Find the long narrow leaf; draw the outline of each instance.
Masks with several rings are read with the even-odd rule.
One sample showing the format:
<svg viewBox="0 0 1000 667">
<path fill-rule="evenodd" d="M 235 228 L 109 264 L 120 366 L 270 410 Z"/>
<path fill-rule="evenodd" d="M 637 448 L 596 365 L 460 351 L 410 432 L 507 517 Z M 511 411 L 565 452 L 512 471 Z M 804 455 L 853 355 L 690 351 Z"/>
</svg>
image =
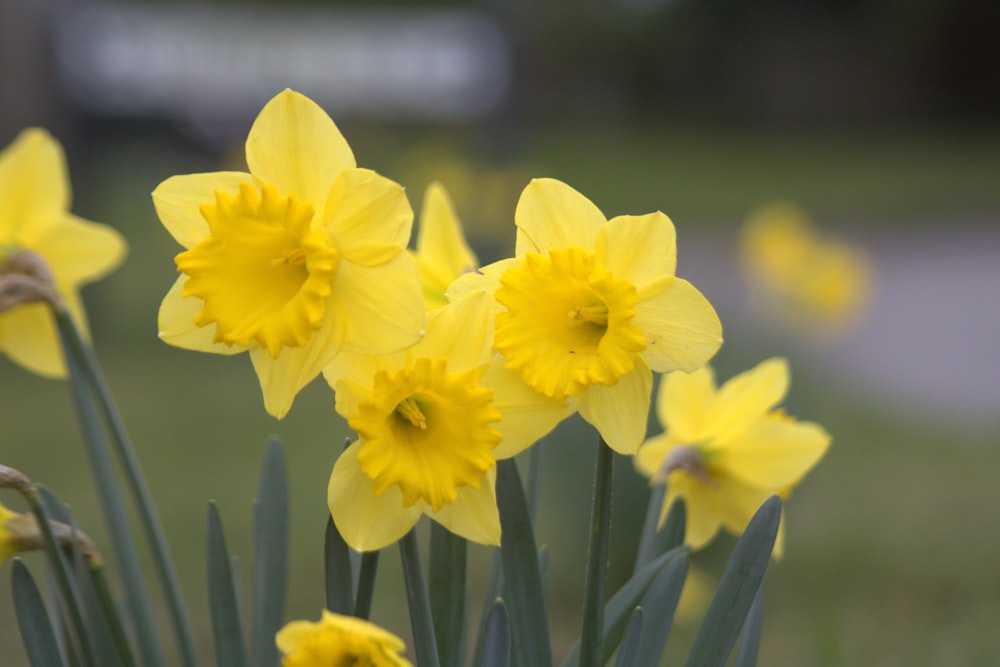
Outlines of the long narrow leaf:
<svg viewBox="0 0 1000 667">
<path fill-rule="evenodd" d="M 69 383 L 73 394 L 85 446 L 95 480 L 98 494 L 123 582 L 127 601 L 136 632 L 144 664 L 150 667 L 163 667 L 164 663 L 161 647 L 157 635 L 149 598 L 134 541 L 107 446 L 99 414 L 89 387 L 86 372 L 83 368 L 82 351 L 75 343 L 77 336 L 68 316 L 57 311 L 57 319 L 69 374 Z"/>
<path fill-rule="evenodd" d="M 206 535 L 207 577 L 209 598 L 218 667 L 246 667 L 246 653 L 238 605 L 238 601 L 222 526 L 215 503 L 210 503 L 208 509 Z"/>
<path fill-rule="evenodd" d="M 644 620 L 643 631 L 637 654 L 636 665 L 644 667 L 654 667 L 659 664 L 672 624 L 674 616 L 684 585 L 688 569 L 688 558 L 679 558 L 672 560 L 661 569 L 643 595 L 641 605 L 644 612 Z"/>
<path fill-rule="evenodd" d="M 604 663 L 602 656 L 606 579 L 609 547 L 614 453 L 599 436 L 592 505 L 587 563 L 585 577 L 583 622 L 581 632 L 580 667 L 601 667 Z"/>
<path fill-rule="evenodd" d="M 644 612 L 642 607 L 636 607 L 630 615 L 618 649 L 615 667 L 634 667 L 638 664 L 637 660 L 644 627 Z"/>
<path fill-rule="evenodd" d="M 481 659 L 487 624 L 493 612 L 493 608 L 502 591 L 502 565 L 500 549 L 494 549 L 491 558 L 491 562 L 484 593 L 477 634 L 477 639 L 472 664 L 477 665 L 481 664 Z"/>
<path fill-rule="evenodd" d="M 441 667 L 461 667 L 465 664 L 464 659 L 466 579 L 466 541 L 436 522 L 431 522 L 431 531 L 429 585 L 432 616 L 437 646 Z"/>
<path fill-rule="evenodd" d="M 740 643 L 735 660 L 734 667 L 755 667 L 757 660 L 761 631 L 764 586 L 762 581 L 744 624 Z"/>
<path fill-rule="evenodd" d="M 59 653 L 57 640 L 41 595 L 31 575 L 20 559 L 15 559 L 13 565 L 11 591 L 14 607 L 24 646 L 32 667 L 63 667 L 64 663 Z"/>
<path fill-rule="evenodd" d="M 379 560 L 379 551 L 366 552 L 361 555 L 357 581 L 357 591 L 355 596 L 353 616 L 364 619 L 369 619 L 374 595 L 374 588 Z"/>
<path fill-rule="evenodd" d="M 501 553 L 505 595 L 512 625 L 513 653 L 516 664 L 526 667 L 549 667 L 552 663 L 546 608 L 538 566 L 536 545 L 529 512 L 516 464 L 511 458 L 497 462 L 497 498 L 502 530 Z"/>
<path fill-rule="evenodd" d="M 502 599 L 497 598 L 492 605 L 484 630 L 482 641 L 483 648 L 481 661 L 475 664 L 479 667 L 509 667 L 511 658 L 510 626 L 506 606 Z"/>
<path fill-rule="evenodd" d="M 666 485 L 661 483 L 654 486 L 652 490 L 645 518 L 636 559 L 635 570 L 661 554 L 683 543 L 686 529 L 686 508 L 683 499 L 678 498 L 670 507 L 662 528 L 657 528 L 659 515 L 666 492 Z"/>
<path fill-rule="evenodd" d="M 144 529 L 155 569 L 168 604 L 182 663 L 186 667 L 194 667 L 198 664 L 189 616 L 183 602 L 180 584 L 167 541 L 140 464 L 129 435 L 93 350 L 83 339 L 68 312 L 57 308 L 55 312 L 61 335 L 75 352 L 84 374 L 94 391 L 112 436 L 112 441 L 130 487 L 141 525 Z"/>
<path fill-rule="evenodd" d="M 127 644 L 123 647 L 118 646 L 112 633 L 111 625 L 118 623 L 117 612 L 113 606 L 109 609 L 102 604 L 101 598 L 94 586 L 91 576 L 91 568 L 82 554 L 75 526 L 71 516 L 69 524 L 73 531 L 73 538 L 70 545 L 74 574 L 84 607 L 88 635 L 93 647 L 97 662 L 102 667 L 117 667 L 123 664 L 123 659 L 128 660 L 130 664 L 134 664 Z"/>
<path fill-rule="evenodd" d="M 736 545 L 694 641 L 687 663 L 688 667 L 711 667 L 724 665 L 733 648 L 742 625 L 755 598 L 769 562 L 781 515 L 781 502 L 779 496 L 772 496 L 765 501 L 752 518 Z"/>
<path fill-rule="evenodd" d="M 337 529 L 331 517 L 328 516 L 325 534 L 324 559 L 325 568 L 326 608 L 332 612 L 343 615 L 348 615 L 352 613 L 354 607 L 352 585 L 353 578 L 350 554 L 349 548 Z"/>
<path fill-rule="evenodd" d="M 287 472 L 280 443 L 275 437 L 268 444 L 262 469 L 257 501 L 254 508 L 253 627 L 251 660 L 252 667 L 273 667 L 278 661 L 278 653 L 274 638 L 282 625 L 286 592 L 287 578 L 289 506 Z"/>
<path fill-rule="evenodd" d="M 640 604 L 643 596 L 656 576 L 675 560 L 681 560 L 686 562 L 689 550 L 684 545 L 673 549 L 655 559 L 641 568 L 613 595 L 606 605 L 602 637 L 602 660 L 606 662 L 621 638 L 632 610 Z M 571 649 L 569 654 L 563 663 L 563 667 L 571 667 L 578 664 L 580 645 L 579 639 Z"/>
<path fill-rule="evenodd" d="M 423 570 L 416 530 L 414 526 L 399 542 L 400 553 L 412 629 L 416 662 L 419 667 L 440 667 L 429 598 Z"/>
</svg>

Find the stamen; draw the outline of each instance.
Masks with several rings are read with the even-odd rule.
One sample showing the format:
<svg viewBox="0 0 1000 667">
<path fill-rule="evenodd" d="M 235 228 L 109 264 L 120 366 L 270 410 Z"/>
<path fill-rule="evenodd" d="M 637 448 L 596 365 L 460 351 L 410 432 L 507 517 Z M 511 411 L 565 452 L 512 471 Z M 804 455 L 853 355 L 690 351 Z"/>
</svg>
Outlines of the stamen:
<svg viewBox="0 0 1000 667">
<path fill-rule="evenodd" d="M 415 398 L 411 396 L 405 399 L 397 405 L 395 412 L 414 426 L 422 430 L 427 430 L 427 420 Z"/>
<path fill-rule="evenodd" d="M 271 266 L 285 265 L 298 266 L 305 264 L 306 260 L 306 254 L 301 248 L 297 248 L 288 252 L 283 257 L 273 258 L 271 261 Z"/>
<path fill-rule="evenodd" d="M 585 306 L 578 306 L 568 314 L 571 319 L 576 320 L 583 320 L 587 322 L 601 326 L 606 327 L 608 323 L 608 315 L 609 311 L 607 305 L 600 301 L 597 305 Z"/>
</svg>

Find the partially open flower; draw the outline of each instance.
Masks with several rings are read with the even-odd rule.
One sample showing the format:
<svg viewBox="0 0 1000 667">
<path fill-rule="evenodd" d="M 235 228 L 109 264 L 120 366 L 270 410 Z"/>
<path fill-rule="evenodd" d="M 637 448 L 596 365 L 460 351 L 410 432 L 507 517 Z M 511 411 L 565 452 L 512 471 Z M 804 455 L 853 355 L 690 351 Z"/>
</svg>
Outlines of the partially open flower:
<svg viewBox="0 0 1000 667">
<path fill-rule="evenodd" d="M 294 621 L 285 625 L 276 635 L 276 643 L 283 656 L 282 667 L 412 667 L 411 663 L 398 654 L 405 649 L 405 645 L 400 638 L 372 623 L 362 619 L 340 615 L 324 610 L 319 622 Z"/>
</svg>

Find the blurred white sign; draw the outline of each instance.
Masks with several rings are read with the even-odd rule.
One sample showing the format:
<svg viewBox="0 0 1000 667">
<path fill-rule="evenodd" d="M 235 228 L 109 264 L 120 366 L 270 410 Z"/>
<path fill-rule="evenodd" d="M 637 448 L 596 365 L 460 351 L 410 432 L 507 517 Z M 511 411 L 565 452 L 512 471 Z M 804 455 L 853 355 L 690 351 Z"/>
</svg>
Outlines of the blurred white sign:
<svg viewBox="0 0 1000 667">
<path fill-rule="evenodd" d="M 268 7 L 98 4 L 83 5 L 60 17 L 56 38 L 57 66 L 68 92 L 77 103 L 98 113 L 164 115 L 214 119 L 254 114 L 267 99 L 288 86 L 311 97 L 332 114 L 386 118 L 458 120 L 473 119 L 491 113 L 507 93 L 511 65 L 508 42 L 495 23 L 482 13 L 466 10 L 384 8 L 359 10 L 277 6 Z"/>
</svg>

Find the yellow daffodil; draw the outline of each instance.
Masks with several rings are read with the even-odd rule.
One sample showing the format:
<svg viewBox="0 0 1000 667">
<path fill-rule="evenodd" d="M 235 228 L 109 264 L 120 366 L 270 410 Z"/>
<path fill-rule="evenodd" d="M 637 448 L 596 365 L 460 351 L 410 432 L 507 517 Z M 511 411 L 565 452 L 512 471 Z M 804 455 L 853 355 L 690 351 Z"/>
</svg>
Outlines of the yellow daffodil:
<svg viewBox="0 0 1000 667">
<path fill-rule="evenodd" d="M 425 514 L 454 533 L 481 544 L 500 544 L 500 527 L 495 495 L 495 462 L 521 452 L 554 427 L 566 414 L 565 402 L 545 397 L 529 389 L 493 352 L 493 303 L 489 295 L 481 290 L 428 313 L 427 334 L 417 345 L 401 353 L 377 357 L 343 354 L 323 372 L 336 391 L 336 409 L 360 436 L 335 463 L 328 487 L 328 501 L 332 517 L 347 544 L 359 551 L 377 550 L 401 538 Z"/>
<path fill-rule="evenodd" d="M 478 259 L 466 242 L 461 226 L 448 193 L 440 183 L 435 182 L 428 186 L 424 197 L 417 236 L 415 257 L 419 268 L 426 308 L 430 310 L 444 305 L 448 302 L 446 291 L 453 281 L 463 274 L 478 268 Z"/>
<path fill-rule="evenodd" d="M 413 213 L 401 187 L 369 170 L 356 168 L 353 153 L 332 120 L 312 100 L 287 89 L 267 103 L 253 124 L 245 146 L 249 172 L 218 172 L 175 176 L 161 183 L 152 194 L 161 222 L 186 250 L 175 257 L 180 276 L 162 303 L 159 314 L 160 337 L 172 345 L 205 352 L 233 354 L 248 350 L 261 385 L 267 411 L 280 419 L 289 409 L 295 396 L 340 350 L 383 355 L 416 343 L 425 321 L 416 264 L 406 251 Z"/>
<path fill-rule="evenodd" d="M 285 625 L 276 635 L 276 645 L 283 654 L 282 667 L 412 667 L 411 663 L 398 654 L 406 648 L 404 642 L 398 637 L 376 625 L 363 619 L 340 615 L 324 610 L 319 622 L 293 621 Z"/>
<path fill-rule="evenodd" d="M 777 408 L 788 391 L 789 373 L 786 360 L 775 358 L 763 362 L 754 368 L 734 377 L 717 389 L 711 367 L 704 367 L 689 374 L 673 373 L 664 377 L 657 398 L 657 415 L 666 432 L 645 441 L 634 459 L 638 471 L 655 481 L 667 480 L 667 493 L 659 516 L 662 524 L 671 505 L 678 496 L 685 500 L 687 511 L 687 542 L 697 549 L 707 544 L 722 526 L 734 534 L 740 534 L 760 504 L 773 494 L 786 495 L 822 457 L 830 442 L 830 435 L 816 423 L 796 421 Z M 780 531 L 774 554 L 781 555 Z"/>
<path fill-rule="evenodd" d="M 763 296 L 778 314 L 791 323 L 816 332 L 836 333 L 856 322 L 871 298 L 871 263 L 860 250 L 841 242 L 822 238 L 804 211 L 789 204 L 773 204 L 762 208 L 749 218 L 743 230 L 741 251 L 745 268 L 750 278 L 761 290 Z"/>
<path fill-rule="evenodd" d="M 652 382 L 651 371 L 693 370 L 706 363 L 722 344 L 720 321 L 710 303 L 688 282 L 675 276 L 676 255 L 675 230 L 670 218 L 659 212 L 641 216 L 618 216 L 609 221 L 593 203 L 567 185 L 552 179 L 535 179 L 524 189 L 515 213 L 517 229 L 516 258 L 491 265 L 455 284 L 452 297 L 476 287 L 494 288 L 499 309 L 496 319 L 496 349 L 504 356 L 508 368 L 518 372 L 532 389 L 555 400 L 573 399 L 581 415 L 598 429 L 605 441 L 619 453 L 634 454 L 645 434 Z"/>
<path fill-rule="evenodd" d="M 56 327 L 48 305 L 41 302 L 23 302 L 12 295 L 14 285 L 23 293 L 27 282 L 37 283 L 35 287 L 52 288 L 85 336 L 89 338 L 86 315 L 78 291 L 81 286 L 101 278 L 116 268 L 124 258 L 128 248 L 121 236 L 110 227 L 85 220 L 69 212 L 71 192 L 63 150 L 57 141 L 43 129 L 24 130 L 0 155 L 0 291 L 4 296 L 0 316 L 0 350 L 17 363 L 39 375 L 55 378 L 65 377 L 66 369 Z"/>
<path fill-rule="evenodd" d="M 22 550 L 22 547 L 16 542 L 14 533 L 8 523 L 22 515 L 12 511 L 0 502 L 0 564 L 10 556 Z"/>
</svg>

